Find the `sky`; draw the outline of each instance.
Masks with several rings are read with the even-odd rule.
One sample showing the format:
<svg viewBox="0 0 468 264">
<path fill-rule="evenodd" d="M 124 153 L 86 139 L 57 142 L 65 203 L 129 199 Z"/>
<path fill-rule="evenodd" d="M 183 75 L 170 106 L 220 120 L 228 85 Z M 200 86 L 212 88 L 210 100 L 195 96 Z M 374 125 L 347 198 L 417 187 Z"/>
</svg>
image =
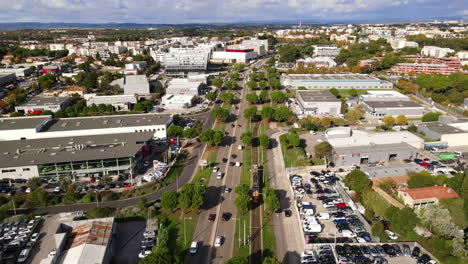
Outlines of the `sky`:
<svg viewBox="0 0 468 264">
<path fill-rule="evenodd" d="M 457 17 L 468 18 L 468 0 L 0 0 L 0 22 L 69 22 L 92 23 L 106 23 L 110 22 L 121 23 L 177 24 L 194 23 L 223 23 L 253 21 L 314 21 L 318 22 L 339 21 L 370 21 L 431 20 L 438 17 Z"/>
</svg>

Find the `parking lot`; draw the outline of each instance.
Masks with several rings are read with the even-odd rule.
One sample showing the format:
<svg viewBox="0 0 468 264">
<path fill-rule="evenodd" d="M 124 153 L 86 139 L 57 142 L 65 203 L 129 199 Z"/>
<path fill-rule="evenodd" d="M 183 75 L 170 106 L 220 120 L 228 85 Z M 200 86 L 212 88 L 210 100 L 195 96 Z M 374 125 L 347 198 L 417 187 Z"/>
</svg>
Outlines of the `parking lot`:
<svg viewBox="0 0 468 264">
<path fill-rule="evenodd" d="M 31 252 L 40 238 L 38 233 L 36 232 L 41 221 L 41 217 L 24 217 L 24 218 L 9 222 L 0 224 L 0 263 L 26 263 L 29 257 Z"/>
<path fill-rule="evenodd" d="M 117 236 L 115 241 L 113 258 L 112 259 L 112 263 L 117 264 L 138 263 L 139 259 L 138 255 L 141 251 L 142 243 L 141 241 L 144 239 L 143 234 L 145 230 L 146 225 L 146 221 L 133 221 L 129 222 L 117 223 Z"/>
</svg>

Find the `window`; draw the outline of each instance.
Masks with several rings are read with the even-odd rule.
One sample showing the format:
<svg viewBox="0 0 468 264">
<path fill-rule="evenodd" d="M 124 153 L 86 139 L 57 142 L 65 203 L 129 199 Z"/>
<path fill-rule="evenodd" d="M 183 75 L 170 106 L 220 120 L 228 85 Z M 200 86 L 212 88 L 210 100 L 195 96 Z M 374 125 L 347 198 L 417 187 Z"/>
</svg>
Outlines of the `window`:
<svg viewBox="0 0 468 264">
<path fill-rule="evenodd" d="M 23 171 L 30 171 L 30 168 L 23 168 Z"/>
<path fill-rule="evenodd" d="M 16 172 L 16 169 L 6 169 L 2 170 L 2 173 L 5 173 Z"/>
</svg>

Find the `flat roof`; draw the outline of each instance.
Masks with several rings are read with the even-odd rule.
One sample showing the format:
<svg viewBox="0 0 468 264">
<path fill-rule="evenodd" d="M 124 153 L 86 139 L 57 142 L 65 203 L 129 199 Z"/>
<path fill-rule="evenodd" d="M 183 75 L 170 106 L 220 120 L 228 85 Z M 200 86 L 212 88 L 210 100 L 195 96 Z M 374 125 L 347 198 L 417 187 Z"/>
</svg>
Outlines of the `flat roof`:
<svg viewBox="0 0 468 264">
<path fill-rule="evenodd" d="M 59 105 L 71 99 L 68 97 L 34 97 L 29 100 L 29 101 L 19 105 L 20 107 L 25 106 L 35 106 L 54 105 Z"/>
<path fill-rule="evenodd" d="M 346 80 L 355 81 L 383 81 L 373 76 L 372 76 L 364 74 L 290 74 L 286 76 L 293 80 L 300 80 L 321 81 L 348 81 Z"/>
<path fill-rule="evenodd" d="M 297 93 L 297 95 L 301 97 L 303 101 L 308 102 L 340 102 L 340 100 L 335 97 L 330 91 L 326 90 L 299 90 L 295 93 Z"/>
<path fill-rule="evenodd" d="M 0 131 L 10 130 L 25 129 L 33 129 L 45 121 L 52 118 L 50 117 L 52 116 L 31 116 L 29 117 L 18 117 L 0 118 Z"/>
<path fill-rule="evenodd" d="M 124 81 L 125 85 L 138 84 L 147 84 L 148 82 L 146 75 L 125 75 L 124 77 Z"/>
<path fill-rule="evenodd" d="M 171 119 L 171 115 L 167 114 L 130 114 L 126 115 L 97 116 L 90 117 L 72 118 L 61 118 L 54 121 L 46 131 L 48 132 L 57 131 L 81 130 L 90 129 L 96 129 L 111 128 L 124 127 L 143 126 L 162 125 L 167 123 Z"/>
<path fill-rule="evenodd" d="M 8 167 L 25 166 L 54 163 L 102 159 L 117 158 L 121 158 L 133 156 L 141 149 L 143 143 L 152 138 L 154 132 L 142 132 L 138 133 L 129 133 L 87 136 L 54 138 L 40 139 L 5 141 L 0 141 L 0 166 L 3 168 Z"/>
<path fill-rule="evenodd" d="M 425 127 L 430 130 L 440 134 L 452 134 L 467 133 L 467 132 L 463 130 L 450 125 L 439 122 L 425 122 L 417 125 L 419 127 Z"/>
<path fill-rule="evenodd" d="M 416 150 L 415 148 L 410 145 L 406 143 L 402 142 L 403 143 L 386 144 L 372 145 L 362 146 L 364 145 L 359 146 L 339 147 L 335 147 L 334 150 L 337 154 L 341 155 L 346 154 L 350 154 L 364 152 L 388 151 L 409 150 Z"/>
<path fill-rule="evenodd" d="M 423 106 L 413 101 L 369 101 L 363 103 L 366 104 L 370 107 L 373 108 L 395 108 L 406 107 L 410 107 L 415 108 L 413 107 L 423 108 Z"/>
<path fill-rule="evenodd" d="M 394 177 L 397 176 L 406 176 L 411 172 L 413 172 L 417 173 L 423 171 L 424 169 L 420 166 L 414 163 L 404 163 L 406 164 L 401 164 L 393 165 L 382 167 L 377 166 L 373 167 L 362 167 L 361 170 L 365 172 L 368 176 L 370 178 Z"/>
</svg>

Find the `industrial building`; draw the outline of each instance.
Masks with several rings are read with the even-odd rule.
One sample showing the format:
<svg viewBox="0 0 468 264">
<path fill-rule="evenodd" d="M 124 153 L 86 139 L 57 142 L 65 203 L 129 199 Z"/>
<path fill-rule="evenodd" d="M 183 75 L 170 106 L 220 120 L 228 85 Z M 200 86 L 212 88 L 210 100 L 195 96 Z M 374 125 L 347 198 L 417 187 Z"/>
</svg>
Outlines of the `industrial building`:
<svg viewBox="0 0 468 264">
<path fill-rule="evenodd" d="M 15 82 L 17 78 L 16 74 L 14 73 L 0 73 L 0 87 L 3 87 L 7 85 Z"/>
<path fill-rule="evenodd" d="M 137 94 L 140 95 L 146 95 L 150 94 L 150 90 L 149 83 L 147 79 L 146 75 L 125 75 L 123 79 L 123 84 L 124 94 L 131 95 Z"/>
<path fill-rule="evenodd" d="M 365 109 L 370 116 L 376 117 L 393 116 L 404 115 L 408 117 L 420 117 L 424 115 L 424 107 L 416 102 L 410 101 L 367 101 L 361 103 Z"/>
<path fill-rule="evenodd" d="M 303 67 L 311 67 L 311 66 L 319 68 L 321 67 L 325 67 L 329 68 L 337 66 L 337 64 L 331 57 L 327 57 L 322 56 L 318 57 L 314 57 L 314 58 L 309 57 L 304 59 L 300 59 L 296 61 L 296 67 L 302 66 Z"/>
<path fill-rule="evenodd" d="M 256 52 L 252 49 L 227 49 L 224 51 L 215 51 L 213 52 L 211 61 L 215 62 L 226 63 L 247 63 L 254 59 L 258 56 Z"/>
<path fill-rule="evenodd" d="M 297 102 L 302 113 L 300 114 L 309 115 L 326 115 L 339 116 L 341 108 L 341 101 L 332 94 L 327 90 L 313 90 L 309 91 L 303 90 L 298 90 L 296 93 Z"/>
<path fill-rule="evenodd" d="M 49 111 L 56 112 L 60 110 L 64 110 L 67 107 L 73 103 L 70 97 L 33 97 L 28 101 L 20 105 L 15 107 L 15 112 L 22 112 L 26 114 L 35 113 L 40 113 L 45 111 Z"/>
<path fill-rule="evenodd" d="M 103 104 L 109 104 L 113 106 L 116 111 L 129 111 L 131 106 L 137 103 L 137 98 L 133 95 L 107 95 L 99 96 L 95 94 L 85 94 L 84 97 L 87 106 Z"/>
<path fill-rule="evenodd" d="M 96 116 L 90 117 L 68 118 L 53 119 L 49 116 L 42 116 L 7 118 L 0 118 L 0 141 L 15 140 L 57 138 L 68 137 L 87 136 L 113 134 L 151 132 L 154 138 L 165 139 L 168 126 L 172 123 L 172 116 L 167 114 L 133 114 L 130 115 Z"/>
<path fill-rule="evenodd" d="M 431 139 L 436 140 L 447 143 L 448 147 L 468 146 L 468 122 L 460 123 L 451 123 L 447 124 L 439 122 L 424 122 L 417 125 L 418 131 L 422 133 L 427 137 Z"/>
<path fill-rule="evenodd" d="M 393 84 L 391 82 L 385 81 L 369 75 L 361 74 L 290 74 L 281 76 L 281 82 L 283 86 L 294 88 L 304 87 L 308 89 L 333 89 L 331 88 L 340 89 L 389 89 L 393 88 Z"/>
<path fill-rule="evenodd" d="M 382 91 L 367 91 L 366 94 L 363 94 L 359 96 L 359 102 L 363 102 L 384 101 L 412 101 L 409 97 L 398 92 L 393 90 L 386 90 Z"/>
<path fill-rule="evenodd" d="M 142 160 L 152 151 L 153 143 L 153 132 L 143 132 L 141 133 L 107 134 L 101 135 L 66 137 L 39 139 L 0 141 L 0 178 L 25 179 L 36 177 L 52 178 L 58 181 L 61 177 L 68 176 L 78 181 L 80 177 L 99 177 L 105 175 L 117 175 L 122 174 L 131 175 L 142 166 Z"/>
<path fill-rule="evenodd" d="M 186 95 L 197 96 L 201 94 L 202 86 L 203 88 L 203 83 L 199 81 L 193 80 L 186 78 L 188 79 L 173 79 L 169 81 L 168 86 L 165 93 L 167 95 Z"/>
<path fill-rule="evenodd" d="M 163 105 L 168 109 L 181 109 L 188 108 L 192 107 L 196 99 L 196 96 L 192 95 L 179 95 L 167 94 L 162 97 L 162 105 Z"/>
</svg>

